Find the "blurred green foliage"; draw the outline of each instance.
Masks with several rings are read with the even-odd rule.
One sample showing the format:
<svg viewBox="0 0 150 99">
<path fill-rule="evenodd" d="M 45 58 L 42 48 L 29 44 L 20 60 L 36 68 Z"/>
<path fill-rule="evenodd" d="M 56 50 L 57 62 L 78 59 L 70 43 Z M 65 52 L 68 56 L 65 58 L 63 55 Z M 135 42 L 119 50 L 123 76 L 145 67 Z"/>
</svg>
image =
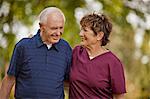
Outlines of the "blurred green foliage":
<svg viewBox="0 0 150 99">
<path fill-rule="evenodd" d="M 143 3 L 143 1 L 129 0 L 95 0 L 102 4 L 103 7 L 102 10 L 105 14 L 109 16 L 113 24 L 113 31 L 111 37 L 111 42 L 107 47 L 114 52 L 120 57 L 124 64 L 125 68 L 127 87 L 127 91 L 126 98 L 129 99 L 149 99 L 150 97 L 150 56 L 150 29 L 144 29 L 144 32 L 143 41 L 140 47 L 137 47 L 136 42 L 135 44 L 136 35 L 136 30 L 142 27 L 139 26 L 135 28 L 133 28 L 131 24 L 127 21 L 127 17 L 131 11 L 132 12 L 136 13 L 142 20 L 145 20 L 145 15 L 149 15 L 150 13 L 148 11 L 143 13 L 141 9 L 135 8 L 131 7 L 133 6 L 128 6 L 128 2 L 134 1 L 137 2 L 141 2 L 144 6 L 147 9 L 149 9 L 147 5 L 149 5 L 147 3 Z M 71 45 L 73 47 L 80 42 L 79 35 L 78 37 L 79 30 L 79 26 L 75 17 L 75 9 L 79 7 L 82 8 L 86 8 L 86 1 L 91 1 L 89 0 L 0 0 L 0 77 L 1 80 L 4 77 L 5 71 L 9 63 L 14 46 L 16 42 L 16 33 L 13 27 L 17 22 L 21 22 L 23 24 L 27 27 L 31 27 L 36 19 L 36 18 L 42 9 L 49 6 L 55 6 L 61 9 L 64 13 L 66 17 L 66 21 L 65 30 L 63 36 Z M 6 26 L 9 28 L 8 31 L 3 28 Z M 12 96 L 11 99 L 13 99 Z M 143 5 L 141 8 L 142 9 Z"/>
</svg>

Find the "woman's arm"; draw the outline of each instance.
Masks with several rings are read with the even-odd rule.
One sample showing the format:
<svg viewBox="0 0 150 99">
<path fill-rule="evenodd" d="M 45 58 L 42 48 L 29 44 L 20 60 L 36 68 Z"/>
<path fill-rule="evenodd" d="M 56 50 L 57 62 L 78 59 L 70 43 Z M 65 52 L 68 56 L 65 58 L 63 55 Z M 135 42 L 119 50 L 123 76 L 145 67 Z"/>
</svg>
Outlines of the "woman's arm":
<svg viewBox="0 0 150 99">
<path fill-rule="evenodd" d="M 124 94 L 114 94 L 113 97 L 115 99 L 125 99 L 124 96 Z"/>
</svg>

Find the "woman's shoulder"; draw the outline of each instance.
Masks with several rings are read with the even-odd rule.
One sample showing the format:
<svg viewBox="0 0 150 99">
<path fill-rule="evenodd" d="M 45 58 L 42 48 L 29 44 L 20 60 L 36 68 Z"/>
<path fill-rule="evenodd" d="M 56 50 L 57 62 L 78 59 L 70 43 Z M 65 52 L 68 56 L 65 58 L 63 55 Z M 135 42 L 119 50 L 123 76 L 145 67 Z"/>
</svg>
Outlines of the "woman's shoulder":
<svg viewBox="0 0 150 99">
<path fill-rule="evenodd" d="M 109 57 L 114 60 L 120 60 L 116 54 L 111 51 L 110 52 Z"/>
<path fill-rule="evenodd" d="M 110 50 L 110 52 L 107 59 L 109 59 L 110 64 L 120 64 L 121 66 L 122 62 L 118 56 L 112 52 Z"/>
<path fill-rule="evenodd" d="M 73 54 L 75 52 L 79 52 L 83 51 L 84 47 L 80 45 L 76 45 L 73 49 Z"/>
</svg>

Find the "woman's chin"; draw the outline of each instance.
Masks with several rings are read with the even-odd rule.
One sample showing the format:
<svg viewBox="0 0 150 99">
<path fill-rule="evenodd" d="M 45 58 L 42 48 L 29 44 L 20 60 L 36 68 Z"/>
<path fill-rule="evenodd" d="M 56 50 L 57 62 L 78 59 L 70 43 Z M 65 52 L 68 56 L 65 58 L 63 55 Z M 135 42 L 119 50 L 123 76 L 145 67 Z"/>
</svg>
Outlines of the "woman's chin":
<svg viewBox="0 0 150 99">
<path fill-rule="evenodd" d="M 86 46 L 88 45 L 83 42 L 80 42 L 80 45 L 82 46 Z"/>
</svg>

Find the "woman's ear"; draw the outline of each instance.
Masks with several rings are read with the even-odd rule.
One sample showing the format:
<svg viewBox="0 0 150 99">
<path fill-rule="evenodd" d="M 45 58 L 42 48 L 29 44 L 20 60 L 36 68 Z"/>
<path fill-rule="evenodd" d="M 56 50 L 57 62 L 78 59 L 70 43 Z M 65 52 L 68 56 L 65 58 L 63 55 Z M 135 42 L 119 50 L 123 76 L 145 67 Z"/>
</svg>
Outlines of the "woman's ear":
<svg viewBox="0 0 150 99">
<path fill-rule="evenodd" d="M 104 34 L 104 32 L 99 32 L 97 35 L 97 40 L 101 40 L 103 38 Z"/>
</svg>

